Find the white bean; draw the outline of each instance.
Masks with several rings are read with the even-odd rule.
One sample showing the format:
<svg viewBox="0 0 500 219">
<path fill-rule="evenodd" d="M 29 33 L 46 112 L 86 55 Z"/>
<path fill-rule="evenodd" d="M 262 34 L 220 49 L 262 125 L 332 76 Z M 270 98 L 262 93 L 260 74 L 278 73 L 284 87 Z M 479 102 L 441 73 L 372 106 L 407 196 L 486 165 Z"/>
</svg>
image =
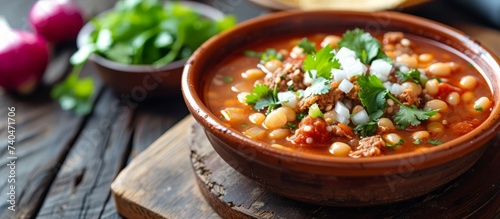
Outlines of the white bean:
<svg viewBox="0 0 500 219">
<path fill-rule="evenodd" d="M 348 156 L 351 151 L 351 147 L 347 144 L 342 142 L 335 142 L 330 146 L 329 151 L 332 155 L 340 157 L 344 157 Z"/>
</svg>

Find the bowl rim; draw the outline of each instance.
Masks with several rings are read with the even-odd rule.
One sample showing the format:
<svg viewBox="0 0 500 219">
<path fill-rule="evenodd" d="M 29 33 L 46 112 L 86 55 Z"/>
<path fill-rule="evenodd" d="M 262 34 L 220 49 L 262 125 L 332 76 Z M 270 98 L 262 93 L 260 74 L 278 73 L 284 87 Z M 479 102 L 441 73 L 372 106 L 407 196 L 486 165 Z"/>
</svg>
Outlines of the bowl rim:
<svg viewBox="0 0 500 219">
<path fill-rule="evenodd" d="M 468 36 L 461 31 L 443 24 L 424 18 L 398 12 L 389 11 L 371 12 L 347 11 L 317 10 L 306 11 L 290 10 L 265 15 L 241 23 L 231 30 L 218 34 L 207 41 L 194 52 L 185 65 L 182 78 L 182 92 L 188 107 L 196 121 L 223 141 L 234 140 L 258 150 L 267 155 L 279 158 L 294 158 L 292 162 L 327 167 L 351 167 L 355 166 L 364 169 L 394 168 L 396 161 L 425 159 L 425 164 L 418 165 L 418 170 L 451 161 L 460 156 L 460 152 L 465 151 L 470 152 L 484 145 L 477 143 L 483 141 L 488 136 L 500 131 L 500 104 L 498 100 L 500 89 L 500 85 L 494 85 L 486 75 L 482 75 L 488 83 L 495 99 L 491 114 L 482 124 L 469 133 L 461 137 L 426 150 L 384 156 L 370 157 L 355 159 L 348 157 L 337 157 L 307 153 L 296 153 L 271 147 L 271 144 L 253 140 L 219 122 L 218 118 L 212 113 L 204 103 L 204 97 L 198 95 L 197 89 L 191 82 L 200 80 L 194 77 L 191 69 L 199 62 L 197 60 L 210 45 L 217 41 L 227 40 L 231 33 L 241 31 L 271 20 L 282 20 L 297 16 L 302 16 L 321 13 L 336 14 L 340 16 L 355 16 L 377 18 L 389 16 L 394 20 L 433 30 L 438 33 L 449 36 L 458 41 L 468 48 L 478 49 L 482 60 L 486 60 L 491 68 L 498 71 L 494 71 L 495 78 L 500 79 L 500 59 L 492 52 L 483 46 L 476 40 Z M 242 153 L 232 145 L 232 149 Z M 431 39 L 440 44 L 444 43 Z"/>
<path fill-rule="evenodd" d="M 160 67 L 156 67 L 152 65 L 130 65 L 117 62 L 103 57 L 93 52 L 88 59 L 93 61 L 107 68 L 127 73 L 143 73 L 147 71 L 157 72 L 166 71 L 183 67 L 188 59 L 177 60 Z M 179 1 L 175 1 L 190 7 L 195 11 L 207 18 L 214 20 L 219 20 L 225 16 L 223 12 L 216 8 L 209 5 L 198 2 L 183 0 Z M 76 40 L 76 44 L 78 49 L 82 48 L 86 43 L 87 36 L 94 30 L 93 24 L 89 21 L 82 27 L 77 36 Z M 96 17 L 103 16 L 113 10 L 113 7 L 100 13 Z M 171 2 L 165 2 L 164 6 L 173 3 Z"/>
</svg>

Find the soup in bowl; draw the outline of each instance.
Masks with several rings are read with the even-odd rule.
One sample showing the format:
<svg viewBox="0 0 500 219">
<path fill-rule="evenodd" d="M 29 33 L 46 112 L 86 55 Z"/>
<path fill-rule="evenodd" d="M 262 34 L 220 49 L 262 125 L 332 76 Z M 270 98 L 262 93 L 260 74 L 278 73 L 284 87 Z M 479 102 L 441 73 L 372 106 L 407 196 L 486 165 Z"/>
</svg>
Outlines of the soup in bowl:
<svg viewBox="0 0 500 219">
<path fill-rule="evenodd" d="M 238 171 L 271 191 L 295 199 L 323 205 L 352 206 L 389 203 L 419 196 L 455 178 L 468 169 L 480 156 L 484 150 L 482 146 L 498 132 L 498 119 L 500 110 L 497 103 L 499 91 L 498 59 L 487 50 L 458 31 L 440 24 L 420 18 L 392 12 L 365 13 L 355 12 L 314 11 L 310 12 L 283 12 L 262 17 L 245 23 L 233 30 L 215 37 L 202 46 L 189 60 L 184 71 L 182 83 L 185 100 L 193 116 L 205 128 L 208 138 L 219 155 Z"/>
</svg>

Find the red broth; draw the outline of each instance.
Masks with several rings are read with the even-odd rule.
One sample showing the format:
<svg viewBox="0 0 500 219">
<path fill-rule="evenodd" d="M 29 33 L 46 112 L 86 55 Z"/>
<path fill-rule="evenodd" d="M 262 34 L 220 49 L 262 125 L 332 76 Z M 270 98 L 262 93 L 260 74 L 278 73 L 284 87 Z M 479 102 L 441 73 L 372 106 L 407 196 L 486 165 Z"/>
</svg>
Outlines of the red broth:
<svg viewBox="0 0 500 219">
<path fill-rule="evenodd" d="M 450 76 L 442 77 L 439 86 L 439 94 L 433 95 L 432 99 L 441 99 L 445 102 L 449 101 L 454 102 L 457 96 L 450 97 L 449 93 L 457 91 L 459 101 L 457 105 L 447 104 L 448 108 L 446 111 L 441 111 L 434 117 L 422 121 L 420 125 L 407 127 L 403 130 L 397 129 L 378 133 L 387 144 L 388 134 L 396 134 L 405 142 L 395 147 L 385 147 L 381 149 L 382 153 L 376 156 L 395 154 L 427 149 L 462 136 L 483 122 L 490 114 L 492 103 L 492 94 L 486 81 L 473 65 L 471 61 L 453 49 L 413 35 L 404 36 L 411 44 L 413 57 L 417 62 L 416 68 L 426 69 L 428 71 L 430 65 L 434 63 L 445 63 L 451 66 L 452 72 Z M 249 57 L 243 53 L 247 50 L 263 52 L 268 48 L 291 51 L 304 36 L 316 44 L 316 48 L 320 49 L 320 44 L 327 34 L 313 34 L 272 39 L 266 42 L 261 41 L 236 51 L 211 70 L 212 82 L 205 87 L 205 100 L 211 111 L 230 127 L 252 138 L 269 143 L 285 150 L 299 151 L 303 153 L 331 154 L 331 144 L 338 141 L 345 142 L 353 151 L 360 139 L 357 135 L 355 139 L 343 139 L 333 136 L 328 143 L 307 145 L 302 143 L 297 144 L 289 140 L 298 127 L 282 129 L 274 131 L 257 122 L 250 118 L 252 114 L 259 112 L 266 117 L 266 110 L 257 111 L 247 104 L 238 99 L 238 95 L 244 92 L 251 92 L 257 80 L 263 80 L 263 78 L 253 79 L 242 78 L 242 73 L 250 69 L 254 69 L 259 63 L 259 58 Z M 392 45 L 384 41 L 383 47 L 387 55 L 396 63 L 396 55 L 393 51 L 402 41 Z M 460 82 L 463 77 L 468 75 L 473 76 L 477 84 L 468 90 L 460 86 Z M 488 98 L 490 105 L 484 109 L 473 108 L 480 97 Z M 428 133 L 428 137 L 423 137 L 419 142 L 414 138 L 416 131 L 422 131 Z M 228 108 L 234 109 L 230 121 L 220 112 Z M 259 131 L 254 135 L 247 135 L 248 130 L 253 128 Z M 425 100 L 425 84 L 421 96 Z M 352 129 L 356 126 L 351 123 L 347 125 Z M 299 125 L 299 121 L 292 121 L 295 126 Z M 426 72 L 429 79 L 433 76 Z M 382 36 L 376 37 L 382 42 Z M 455 86 L 461 90 L 453 90 Z M 298 115 L 300 110 L 294 109 Z M 284 135 L 287 137 L 278 137 Z"/>
</svg>

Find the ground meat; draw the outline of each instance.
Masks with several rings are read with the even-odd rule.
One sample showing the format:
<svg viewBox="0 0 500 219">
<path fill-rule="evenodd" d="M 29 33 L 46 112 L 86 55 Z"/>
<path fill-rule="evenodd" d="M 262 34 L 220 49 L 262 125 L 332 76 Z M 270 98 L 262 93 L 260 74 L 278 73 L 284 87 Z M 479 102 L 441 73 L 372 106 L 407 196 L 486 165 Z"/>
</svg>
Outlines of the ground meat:
<svg viewBox="0 0 500 219">
<path fill-rule="evenodd" d="M 354 77 L 350 78 L 350 80 L 354 85 L 354 86 L 350 92 L 346 94 L 346 97 L 350 98 L 352 100 L 359 100 L 359 98 L 358 94 L 361 90 L 361 88 L 358 84 L 357 80 L 359 79 L 359 76 Z"/>
<path fill-rule="evenodd" d="M 380 135 L 374 135 L 376 136 L 366 137 L 361 139 L 358 144 L 353 151 L 350 152 L 349 156 L 354 158 L 367 157 L 378 156 L 382 155 L 382 151 L 385 150 L 386 145 Z"/>
<path fill-rule="evenodd" d="M 331 89 L 328 93 L 320 95 L 312 95 L 308 97 L 301 99 L 298 104 L 299 106 L 299 110 L 302 111 L 306 111 L 312 104 L 317 103 L 319 107 L 322 111 L 328 111 L 332 109 L 338 100 L 342 98 L 343 94 L 343 92 L 337 88 L 335 89 Z"/>
<path fill-rule="evenodd" d="M 404 37 L 404 33 L 400 32 L 388 32 L 384 34 L 383 39 L 383 43 L 388 44 L 395 44 L 400 42 Z"/>
<path fill-rule="evenodd" d="M 324 119 L 320 117 L 316 118 L 310 116 L 306 116 L 300 123 L 298 128 L 295 132 L 294 136 L 292 136 L 289 140 L 296 144 L 309 145 L 323 146 L 329 144 L 334 134 L 332 128 Z"/>
<path fill-rule="evenodd" d="M 409 40 L 410 44 L 411 45 L 405 45 L 401 44 L 401 40 L 405 38 L 404 33 L 400 32 L 389 32 L 385 34 L 384 35 L 383 40 L 384 46 L 384 48 L 383 46 L 384 51 L 391 51 L 394 55 L 394 57 L 396 57 L 403 54 L 407 54 L 410 55 L 414 53 L 411 42 Z"/>
<path fill-rule="evenodd" d="M 414 91 L 410 89 L 406 89 L 397 97 L 404 105 L 409 106 L 414 105 L 419 106 L 421 102 L 421 98 L 417 95 L 416 95 Z"/>
<path fill-rule="evenodd" d="M 293 81 L 291 87 L 294 91 L 301 89 L 305 89 L 307 86 L 303 84 L 304 72 L 302 66 L 303 60 L 299 59 L 287 58 L 283 63 L 283 67 L 278 68 L 277 70 L 271 73 L 267 74 L 264 80 L 264 84 L 273 89 L 277 84 L 279 92 L 287 91 L 289 86 L 289 81 Z"/>
</svg>

